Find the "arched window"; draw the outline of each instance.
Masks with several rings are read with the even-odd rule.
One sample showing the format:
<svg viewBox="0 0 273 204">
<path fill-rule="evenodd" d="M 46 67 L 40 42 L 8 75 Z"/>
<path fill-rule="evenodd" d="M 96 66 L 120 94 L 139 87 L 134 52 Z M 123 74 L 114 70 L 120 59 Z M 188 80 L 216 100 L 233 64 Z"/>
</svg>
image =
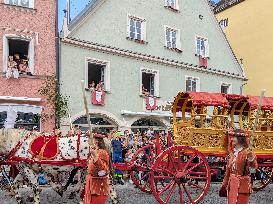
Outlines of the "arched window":
<svg viewBox="0 0 273 204">
<path fill-rule="evenodd" d="M 135 131 L 137 129 L 142 129 L 146 130 L 144 129 L 152 128 L 156 130 L 161 130 L 166 129 L 166 126 L 161 122 L 157 120 L 150 118 L 144 118 L 140 119 L 134 122 L 131 126 L 132 130 Z"/>
<path fill-rule="evenodd" d="M 117 129 L 118 127 L 118 126 L 115 122 L 108 118 L 107 117 L 95 114 L 90 114 L 90 119 L 92 127 L 93 128 L 99 129 L 104 132 L 109 132 L 113 129 Z M 73 122 L 73 125 L 79 125 L 80 127 L 83 131 L 87 131 L 88 129 L 88 124 L 86 116 L 83 116 L 77 119 Z"/>
</svg>

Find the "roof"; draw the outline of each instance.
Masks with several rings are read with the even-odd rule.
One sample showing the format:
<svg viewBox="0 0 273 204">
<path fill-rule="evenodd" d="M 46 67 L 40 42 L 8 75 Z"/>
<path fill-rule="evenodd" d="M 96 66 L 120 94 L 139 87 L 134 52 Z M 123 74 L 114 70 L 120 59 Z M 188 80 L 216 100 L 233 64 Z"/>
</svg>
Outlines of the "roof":
<svg viewBox="0 0 273 204">
<path fill-rule="evenodd" d="M 241 100 L 241 103 L 238 103 L 236 109 L 239 109 L 242 105 L 242 104 L 246 102 L 250 105 L 245 106 L 247 107 L 245 108 L 256 109 L 258 108 L 259 98 L 259 96 L 245 96 L 233 94 L 225 94 L 225 96 L 228 100 L 231 106 L 235 105 L 234 104 L 240 100 Z M 261 108 L 263 110 L 273 110 L 273 97 L 264 97 L 263 100 Z"/>
<path fill-rule="evenodd" d="M 214 8 L 214 13 L 218 13 L 223 11 L 242 2 L 246 0 L 221 0 L 219 3 L 218 2 Z"/>
<path fill-rule="evenodd" d="M 187 107 L 196 106 L 203 106 L 201 105 L 210 106 L 218 106 L 225 107 L 229 108 L 230 106 L 228 101 L 222 93 L 217 93 L 199 92 L 180 92 L 175 98 L 175 100 L 173 106 L 177 105 L 177 109 L 176 112 L 182 111 L 181 110 L 181 108 L 186 100 L 186 99 L 190 98 L 187 103 Z"/>
<path fill-rule="evenodd" d="M 263 110 L 273 110 L 273 97 L 264 97 L 263 100 L 261 108 Z M 249 100 L 248 98 L 248 101 L 250 105 L 251 109 L 256 109 L 258 106 L 259 100 L 259 96 L 248 96 Z"/>
<path fill-rule="evenodd" d="M 216 93 L 198 92 L 188 92 L 190 98 L 191 98 L 193 105 L 197 106 L 204 105 L 211 106 L 215 106 L 230 107 L 229 104 L 228 100 L 226 99 L 222 93 Z"/>
<path fill-rule="evenodd" d="M 91 11 L 95 9 L 103 0 L 90 0 L 89 2 L 83 10 L 69 23 L 68 27 L 71 32 L 82 20 L 84 20 L 91 12 Z"/>
</svg>

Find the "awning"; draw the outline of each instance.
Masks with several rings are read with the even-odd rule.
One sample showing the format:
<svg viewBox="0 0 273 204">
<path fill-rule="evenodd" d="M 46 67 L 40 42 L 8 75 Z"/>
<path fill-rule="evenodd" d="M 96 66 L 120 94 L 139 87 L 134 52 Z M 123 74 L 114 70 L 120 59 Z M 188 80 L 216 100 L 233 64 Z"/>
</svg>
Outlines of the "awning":
<svg viewBox="0 0 273 204">
<path fill-rule="evenodd" d="M 0 112 L 11 111 L 27 113 L 40 114 L 41 114 L 42 110 L 42 107 L 40 106 L 29 105 L 25 104 L 27 105 L 11 104 L 1 104 L 0 107 Z"/>
<path fill-rule="evenodd" d="M 125 110 L 121 110 L 121 114 L 124 115 L 142 116 L 151 116 L 166 117 L 173 117 L 173 115 L 170 111 L 165 113 L 151 112 L 136 112 Z M 182 117 L 181 111 L 180 113 L 177 113 L 177 117 Z"/>
<path fill-rule="evenodd" d="M 262 104 L 261 109 L 266 110 L 273 110 L 273 97 L 264 97 L 263 100 Z M 248 101 L 250 105 L 251 109 L 254 109 L 258 108 L 259 98 L 261 97 L 257 96 L 248 96 Z"/>
</svg>

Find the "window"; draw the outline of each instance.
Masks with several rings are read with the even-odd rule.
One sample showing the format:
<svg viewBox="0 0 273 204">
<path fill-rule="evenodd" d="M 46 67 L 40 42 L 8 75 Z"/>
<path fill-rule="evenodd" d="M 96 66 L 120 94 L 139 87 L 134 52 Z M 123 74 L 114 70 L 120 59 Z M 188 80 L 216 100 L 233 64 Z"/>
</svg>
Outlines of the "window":
<svg viewBox="0 0 273 204">
<path fill-rule="evenodd" d="M 185 77 L 186 79 L 186 91 L 189 91 L 196 92 L 200 91 L 200 79 L 196 77 L 185 76 L 187 77 Z"/>
<path fill-rule="evenodd" d="M 221 93 L 223 93 L 228 94 L 232 92 L 231 88 L 232 88 L 231 84 L 227 83 L 222 83 L 221 81 Z"/>
<path fill-rule="evenodd" d="M 101 90 L 110 91 L 110 62 L 93 59 L 87 59 L 86 76 L 86 88 L 88 88 L 94 90 L 96 89 L 97 90 L 101 88 Z"/>
<path fill-rule="evenodd" d="M 166 7 L 171 9 L 174 10 L 179 10 L 179 7 L 178 0 L 165 0 L 165 5 Z"/>
<path fill-rule="evenodd" d="M 222 19 L 219 23 L 220 27 L 223 29 L 227 27 L 228 27 L 228 18 L 226 19 Z"/>
<path fill-rule="evenodd" d="M 143 68 L 140 73 L 141 83 L 140 91 L 141 95 L 148 96 L 159 96 L 159 72 L 158 70 L 154 70 Z"/>
<path fill-rule="evenodd" d="M 17 128 L 24 128 L 28 130 L 32 130 L 35 125 L 39 131 L 40 129 L 40 116 L 39 114 L 29 113 L 17 112 L 17 116 L 16 123 L 14 127 Z M 5 110 L 4 112 L 0 112 L 0 129 L 4 127 L 5 122 L 7 118 L 7 113 Z"/>
<path fill-rule="evenodd" d="M 18 6 L 29 8 L 34 8 L 34 0 L 5 0 L 5 3 L 8 4 Z"/>
<path fill-rule="evenodd" d="M 148 73 L 142 72 L 142 82 L 143 88 L 142 92 L 145 96 L 145 93 L 147 93 L 147 95 L 154 95 L 154 83 L 155 75 L 151 73 Z"/>
<path fill-rule="evenodd" d="M 146 40 L 146 20 L 142 18 L 132 16 L 128 15 L 127 30 L 127 37 L 130 39 L 135 40 L 135 41 L 144 43 Z"/>
<path fill-rule="evenodd" d="M 165 26 L 165 46 L 170 49 L 174 49 L 181 50 L 180 32 L 180 30 L 172 28 Z"/>
<path fill-rule="evenodd" d="M 7 35 L 5 36 L 4 37 L 4 49 L 3 55 L 4 63 L 4 72 L 7 72 L 9 67 L 9 69 L 18 70 L 19 74 L 25 74 L 32 75 L 34 70 L 34 40 L 30 38 L 21 38 L 17 36 L 13 35 Z"/>
<path fill-rule="evenodd" d="M 206 58 L 209 57 L 209 46 L 208 39 L 200 37 L 196 37 L 196 54 L 197 56 L 206 57 Z"/>
</svg>

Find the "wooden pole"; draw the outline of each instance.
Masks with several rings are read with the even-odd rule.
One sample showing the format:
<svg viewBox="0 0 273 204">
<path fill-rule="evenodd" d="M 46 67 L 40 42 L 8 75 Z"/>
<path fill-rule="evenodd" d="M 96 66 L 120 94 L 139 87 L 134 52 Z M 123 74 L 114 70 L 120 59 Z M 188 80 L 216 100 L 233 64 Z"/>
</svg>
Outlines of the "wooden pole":
<svg viewBox="0 0 273 204">
<path fill-rule="evenodd" d="M 256 114 L 253 128 L 252 133 L 250 139 L 249 150 L 252 151 L 253 149 L 254 138 L 258 122 L 259 115 L 261 110 L 261 105 L 262 107 L 263 99 L 265 94 L 265 90 L 264 88 L 261 92 L 261 94 L 259 100 Z"/>
<path fill-rule="evenodd" d="M 86 114 L 88 125 L 90 133 L 89 138 L 89 144 L 92 148 L 93 147 L 95 146 L 93 136 L 91 123 L 90 118 L 89 112 L 88 108 L 86 95 L 85 91 L 85 87 L 84 84 L 85 84 L 84 80 L 81 80 L 81 83 L 83 95 L 84 103 Z"/>
<path fill-rule="evenodd" d="M 70 125 L 70 129 L 72 132 L 73 127 L 70 113 L 68 113 Z"/>
</svg>

